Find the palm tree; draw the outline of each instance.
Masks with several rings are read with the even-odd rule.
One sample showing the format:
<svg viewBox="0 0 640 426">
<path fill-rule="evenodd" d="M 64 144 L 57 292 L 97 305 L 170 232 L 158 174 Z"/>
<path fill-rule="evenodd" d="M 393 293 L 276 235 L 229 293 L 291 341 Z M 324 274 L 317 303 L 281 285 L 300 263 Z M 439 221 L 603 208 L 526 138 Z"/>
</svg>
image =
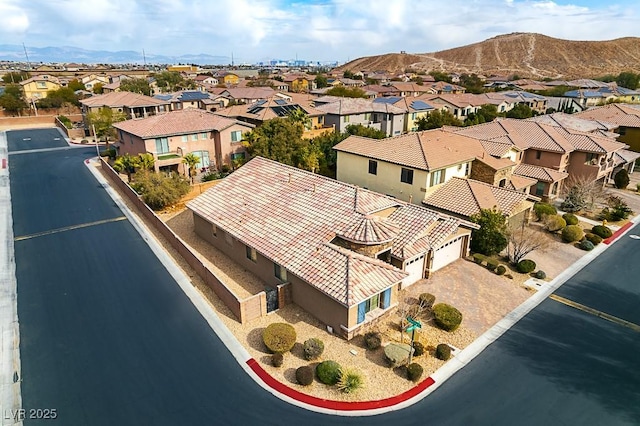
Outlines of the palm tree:
<svg viewBox="0 0 640 426">
<path fill-rule="evenodd" d="M 130 182 L 132 173 L 134 172 L 136 168 L 140 167 L 140 161 L 139 157 L 131 156 L 127 153 L 122 156 L 118 157 L 115 161 L 113 166 L 114 170 L 119 173 L 124 171 L 127 175 L 128 182 Z"/>
<path fill-rule="evenodd" d="M 149 153 L 142 153 L 140 154 L 139 155 L 139 159 L 140 167 L 144 170 L 149 170 L 149 171 L 154 169 L 155 161 L 153 154 Z"/>
<path fill-rule="evenodd" d="M 302 124 L 303 128 L 309 131 L 311 124 L 311 120 L 306 112 L 302 108 L 298 107 L 297 109 L 289 113 L 289 119 L 293 122 Z"/>
<path fill-rule="evenodd" d="M 191 179 L 191 183 L 193 183 L 193 178 L 196 166 L 200 161 L 200 157 L 199 157 L 193 153 L 187 153 L 187 154 L 183 156 L 182 163 L 187 165 L 189 168 L 189 176 Z"/>
</svg>

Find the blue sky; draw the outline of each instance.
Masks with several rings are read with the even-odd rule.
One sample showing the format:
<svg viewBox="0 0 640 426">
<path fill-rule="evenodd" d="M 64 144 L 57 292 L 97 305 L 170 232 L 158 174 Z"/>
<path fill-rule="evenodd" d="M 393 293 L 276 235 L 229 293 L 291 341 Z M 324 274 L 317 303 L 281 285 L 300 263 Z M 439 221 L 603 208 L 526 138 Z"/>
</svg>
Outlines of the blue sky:
<svg viewBox="0 0 640 426">
<path fill-rule="evenodd" d="M 277 58 L 344 62 L 355 58 L 404 50 L 410 53 L 426 53 L 473 43 L 501 34 L 515 32 L 536 32 L 554 37 L 576 40 L 605 40 L 628 36 L 640 36 L 640 13 L 637 0 L 597 1 L 593 0 L 557 1 L 541 0 L 296 0 L 0 0 L 0 44 L 24 44 L 28 47 L 71 46 L 94 50 L 131 50 L 155 54 L 175 55 L 204 53 L 219 56 L 230 56 L 232 52 L 237 62 L 249 63 Z"/>
</svg>

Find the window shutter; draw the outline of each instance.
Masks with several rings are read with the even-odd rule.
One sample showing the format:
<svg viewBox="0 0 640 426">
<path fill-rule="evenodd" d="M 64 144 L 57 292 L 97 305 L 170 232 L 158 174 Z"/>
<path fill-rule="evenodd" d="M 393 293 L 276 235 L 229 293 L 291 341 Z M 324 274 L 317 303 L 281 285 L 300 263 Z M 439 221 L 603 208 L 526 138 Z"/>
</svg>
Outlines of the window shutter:
<svg viewBox="0 0 640 426">
<path fill-rule="evenodd" d="M 382 297 L 382 307 L 383 309 L 387 309 L 390 305 L 391 295 L 391 288 L 389 288 L 383 292 Z"/>
<path fill-rule="evenodd" d="M 366 313 L 366 301 L 362 302 L 358 305 L 358 313 L 357 322 L 358 324 L 364 322 Z"/>
</svg>

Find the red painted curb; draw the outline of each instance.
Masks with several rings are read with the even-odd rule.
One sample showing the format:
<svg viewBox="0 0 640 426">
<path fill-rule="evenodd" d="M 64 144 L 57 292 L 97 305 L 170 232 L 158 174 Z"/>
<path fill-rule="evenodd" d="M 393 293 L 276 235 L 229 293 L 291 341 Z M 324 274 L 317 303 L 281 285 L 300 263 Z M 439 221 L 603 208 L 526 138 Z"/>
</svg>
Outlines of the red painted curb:
<svg viewBox="0 0 640 426">
<path fill-rule="evenodd" d="M 603 239 L 603 243 L 608 245 L 609 244 L 613 242 L 618 237 L 629 228 L 635 224 L 631 222 L 629 222 L 623 226 L 619 229 L 610 237 L 604 240 Z"/>
<path fill-rule="evenodd" d="M 351 402 L 328 400 L 304 394 L 283 384 L 276 380 L 271 376 L 259 365 L 255 359 L 252 358 L 247 361 L 247 365 L 270 387 L 287 396 L 304 403 L 322 408 L 343 411 L 368 410 L 390 407 L 407 400 L 417 395 L 436 382 L 430 377 L 424 380 L 414 387 L 403 393 L 389 398 L 379 400 Z"/>
</svg>

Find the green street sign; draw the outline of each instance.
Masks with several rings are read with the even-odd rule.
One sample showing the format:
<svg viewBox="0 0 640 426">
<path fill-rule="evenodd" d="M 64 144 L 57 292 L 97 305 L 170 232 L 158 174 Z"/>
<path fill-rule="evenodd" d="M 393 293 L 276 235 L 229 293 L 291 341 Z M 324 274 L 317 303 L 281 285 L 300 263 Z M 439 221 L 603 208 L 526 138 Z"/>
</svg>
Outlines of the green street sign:
<svg viewBox="0 0 640 426">
<path fill-rule="evenodd" d="M 409 332 L 413 331 L 418 328 L 421 328 L 414 325 L 411 325 L 406 328 L 406 331 Z"/>
<path fill-rule="evenodd" d="M 421 328 L 421 324 L 420 322 L 416 320 L 411 317 L 408 317 L 406 318 L 409 323 L 411 323 L 414 328 Z"/>
</svg>

